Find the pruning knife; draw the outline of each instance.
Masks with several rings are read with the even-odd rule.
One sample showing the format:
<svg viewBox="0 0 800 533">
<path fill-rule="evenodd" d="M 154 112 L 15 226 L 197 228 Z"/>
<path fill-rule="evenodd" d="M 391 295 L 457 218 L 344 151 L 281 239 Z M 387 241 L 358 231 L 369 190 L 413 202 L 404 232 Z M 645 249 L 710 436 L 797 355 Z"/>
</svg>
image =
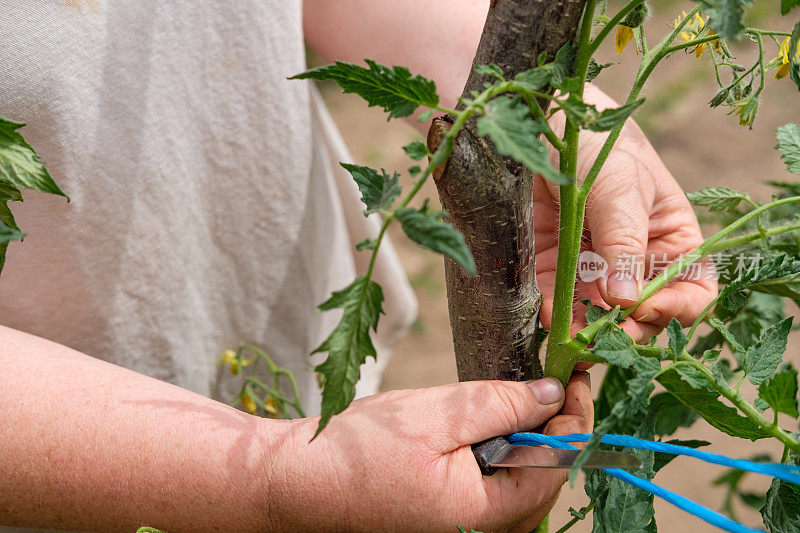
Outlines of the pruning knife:
<svg viewBox="0 0 800 533">
<path fill-rule="evenodd" d="M 497 437 L 474 445 L 473 450 L 483 475 L 491 475 L 499 468 L 515 468 L 519 467 L 538 468 L 570 468 L 581 450 L 571 449 L 555 449 L 546 447 L 511 444 L 505 437 Z M 625 452 L 606 450 L 597 450 L 590 453 L 586 461 L 581 468 L 586 469 L 618 468 L 627 469 L 636 469 L 641 468 L 642 464 L 638 458 L 631 454 Z"/>
</svg>

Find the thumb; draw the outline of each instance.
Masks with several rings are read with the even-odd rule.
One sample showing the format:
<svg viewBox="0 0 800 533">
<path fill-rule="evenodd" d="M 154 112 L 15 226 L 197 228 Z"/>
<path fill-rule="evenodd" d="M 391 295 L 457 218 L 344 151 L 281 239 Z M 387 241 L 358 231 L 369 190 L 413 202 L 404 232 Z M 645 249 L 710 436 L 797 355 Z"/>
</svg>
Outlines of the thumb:
<svg viewBox="0 0 800 533">
<path fill-rule="evenodd" d="M 564 386 L 555 378 L 545 378 L 528 382 L 492 381 L 477 381 L 460 383 L 446 388 L 451 389 L 443 411 L 449 419 L 446 425 L 451 431 L 450 437 L 455 440 L 456 447 L 482 441 L 492 437 L 530 430 L 543 424 L 558 413 L 564 401 Z"/>
<path fill-rule="evenodd" d="M 631 191 L 626 193 L 598 194 L 591 206 L 587 206 L 587 227 L 591 233 L 592 249 L 604 259 L 607 265 L 607 269 L 604 275 L 597 279 L 597 287 L 604 301 L 611 306 L 619 305 L 624 308 L 633 305 L 640 298 L 645 271 L 645 257 L 648 242 L 649 212 L 644 208 L 648 204 L 639 192 Z"/>
</svg>

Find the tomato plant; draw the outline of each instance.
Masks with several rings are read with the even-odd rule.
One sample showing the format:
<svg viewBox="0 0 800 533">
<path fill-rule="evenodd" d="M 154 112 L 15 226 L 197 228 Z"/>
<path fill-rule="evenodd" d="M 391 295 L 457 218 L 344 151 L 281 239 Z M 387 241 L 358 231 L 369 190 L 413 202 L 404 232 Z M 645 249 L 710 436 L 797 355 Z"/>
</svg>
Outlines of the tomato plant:
<svg viewBox="0 0 800 533">
<path fill-rule="evenodd" d="M 638 344 L 617 325 L 638 306 L 606 310 L 589 303 L 586 312 L 587 326 L 572 336 L 574 290 L 587 198 L 628 117 L 642 106 L 644 85 L 664 58 L 683 52 L 710 58 L 719 89 L 710 102 L 711 107 L 726 107 L 742 126 L 752 126 L 765 93 L 767 75 L 800 86 L 800 22 L 791 33 L 747 26 L 744 19 L 752 1 L 719 2 L 704 0 L 676 16 L 670 28 L 653 44 L 647 39 L 648 6 L 641 0 L 630 1 L 615 14 L 607 14 L 607 5 L 588 0 L 577 35 L 553 56 L 541 53 L 532 69 L 510 75 L 496 64 L 477 65 L 476 71 L 490 81 L 461 99 L 455 110 L 440 105 L 434 83 L 399 66 L 389 67 L 367 60 L 367 67 L 342 62 L 312 69 L 295 77 L 332 81 L 388 112 L 389 118 L 410 116 L 421 107 L 423 121 L 438 113 L 449 116 L 446 131 L 430 146 L 417 141 L 404 147 L 406 154 L 422 163 L 407 170 L 417 180 L 404 195 L 395 174 L 354 165 L 344 165 L 360 188 L 366 214 L 379 213 L 384 221 L 376 238 L 359 243 L 357 249 L 372 251 L 368 269 L 318 307 L 322 310 L 342 309 L 342 321 L 317 351 L 329 355 L 316 369 L 324 381 L 320 430 L 352 401 L 361 363 L 376 353 L 369 335 L 378 325 L 383 297 L 381 287 L 371 279 L 375 257 L 389 225 L 398 222 L 409 239 L 450 259 L 470 275 L 483 275 L 462 234 L 448 220 L 448 213 L 413 204 L 425 180 L 447 165 L 459 136 L 471 124 L 504 156 L 510 157 L 530 172 L 558 184 L 560 201 L 558 253 L 553 313 L 544 362 L 544 374 L 566 382 L 577 362 L 603 363 L 610 366 L 598 399 L 595 432 L 582 455 L 598 446 L 601 436 L 610 432 L 662 438 L 702 417 L 721 432 L 748 440 L 775 439 L 784 446 L 783 461 L 795 464 L 800 453 L 798 434 L 781 426 L 779 415 L 798 418 L 797 371 L 782 361 L 793 319 L 784 317 L 783 300 L 799 298 L 800 251 L 796 204 L 800 202 L 800 184 L 775 182 L 776 193 L 770 202 L 756 202 L 748 194 L 725 187 L 705 189 L 688 195 L 693 204 L 708 209 L 721 228 L 692 252 L 666 266 L 645 284 L 639 304 L 702 262 L 728 253 L 747 260 L 750 267 L 731 274 L 721 271 L 722 290 L 687 331 L 674 319 L 668 326 L 666 346 Z M 592 502 L 576 518 L 594 507 L 595 530 L 655 530 L 651 494 L 631 493 L 620 503 L 620 491 L 631 491 L 598 474 L 589 475 L 586 488 Z M 633 42 L 641 59 L 626 100 L 619 108 L 600 110 L 583 100 L 585 84 L 612 66 L 596 63 L 594 53 L 612 37 L 618 54 Z M 764 498 L 757 498 L 766 526 L 773 531 L 800 530 L 799 489 L 784 481 L 775 481 Z M 788 124 L 777 130 L 777 147 L 789 171 L 800 175 L 800 125 Z M 583 130 L 609 132 L 586 175 L 578 176 L 578 143 Z M 751 42 L 756 53 L 754 63 L 740 66 L 728 47 L 735 41 Z M 556 111 L 566 115 L 566 130 L 559 136 L 546 121 Z M 758 388 L 757 398 L 745 398 L 739 387 L 746 380 Z M 551 166 L 547 144 L 559 154 L 559 168 Z M 799 2 L 788 0 L 781 3 L 782 14 L 788 14 Z M 710 334 L 698 335 L 698 326 L 705 321 L 711 328 Z M 732 494 L 739 494 L 736 482 L 720 481 L 730 485 Z M 573 479 L 581 464 L 580 458 L 570 471 Z M 638 473 L 652 478 L 657 467 Z M 654 396 L 656 382 L 667 391 Z"/>
</svg>

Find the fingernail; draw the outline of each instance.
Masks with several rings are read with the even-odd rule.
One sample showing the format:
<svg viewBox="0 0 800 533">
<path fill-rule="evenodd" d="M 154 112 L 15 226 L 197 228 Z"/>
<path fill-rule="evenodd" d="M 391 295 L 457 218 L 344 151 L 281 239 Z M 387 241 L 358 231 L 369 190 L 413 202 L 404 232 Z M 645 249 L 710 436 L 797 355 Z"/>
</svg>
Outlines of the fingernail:
<svg viewBox="0 0 800 533">
<path fill-rule="evenodd" d="M 652 310 L 647 313 L 638 319 L 637 321 L 642 322 L 656 322 L 662 317 L 662 313 L 657 310 Z"/>
<path fill-rule="evenodd" d="M 527 383 L 533 392 L 537 400 L 540 404 L 545 405 L 556 403 L 560 401 L 563 395 L 563 386 L 557 379 L 550 377 L 534 381 L 532 381 Z"/>
<path fill-rule="evenodd" d="M 615 298 L 636 301 L 639 299 L 639 287 L 637 281 L 630 276 L 619 272 L 614 272 L 606 281 L 606 286 L 608 295 Z"/>
</svg>

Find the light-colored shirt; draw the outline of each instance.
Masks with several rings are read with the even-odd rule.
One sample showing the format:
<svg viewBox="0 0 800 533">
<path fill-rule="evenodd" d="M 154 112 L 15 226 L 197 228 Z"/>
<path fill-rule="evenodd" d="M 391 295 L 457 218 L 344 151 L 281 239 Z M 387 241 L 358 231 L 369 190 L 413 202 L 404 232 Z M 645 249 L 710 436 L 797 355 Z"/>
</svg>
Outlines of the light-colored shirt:
<svg viewBox="0 0 800 533">
<path fill-rule="evenodd" d="M 301 3 L 296 0 L 135 0 L 5 0 L 0 3 L 0 114 L 29 123 L 22 131 L 71 200 L 30 191 L 12 207 L 27 238 L 10 244 L 0 283 L 0 323 L 56 341 L 86 353 L 219 399 L 231 401 L 242 381 L 216 364 L 222 350 L 246 341 L 258 345 L 298 376 L 309 413 L 319 410 L 319 398 L 311 366 L 325 356 L 307 357 L 338 322 L 339 312 L 319 314 L 314 308 L 334 290 L 346 286 L 366 261 L 368 252 L 354 252 L 353 243 L 376 233 L 377 220 L 363 218 L 356 186 L 336 161 L 351 159 L 324 106 L 309 83 L 285 79 L 305 69 Z M 386 312 L 377 337 L 378 363 L 369 362 L 358 394 L 375 392 L 392 345 L 415 316 L 416 303 L 389 242 L 385 244 L 375 276 L 386 292 Z"/>
</svg>

